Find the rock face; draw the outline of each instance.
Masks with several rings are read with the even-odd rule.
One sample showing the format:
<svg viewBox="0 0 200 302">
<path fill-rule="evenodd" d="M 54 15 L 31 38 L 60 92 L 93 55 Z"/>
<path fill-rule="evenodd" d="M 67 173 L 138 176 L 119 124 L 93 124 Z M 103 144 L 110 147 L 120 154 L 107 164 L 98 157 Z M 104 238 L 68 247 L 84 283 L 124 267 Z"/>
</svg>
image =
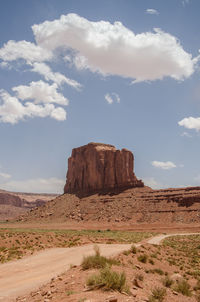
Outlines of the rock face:
<svg viewBox="0 0 200 302">
<path fill-rule="evenodd" d="M 68 161 L 67 181 L 64 189 L 64 193 L 86 193 L 99 192 L 117 189 L 123 189 L 133 187 L 143 187 L 144 185 L 142 181 L 137 179 L 133 171 L 134 163 L 134 158 L 132 153 L 128 149 L 117 150 L 114 146 L 100 143 L 89 143 L 89 144 L 72 150 L 72 154 Z"/>
</svg>

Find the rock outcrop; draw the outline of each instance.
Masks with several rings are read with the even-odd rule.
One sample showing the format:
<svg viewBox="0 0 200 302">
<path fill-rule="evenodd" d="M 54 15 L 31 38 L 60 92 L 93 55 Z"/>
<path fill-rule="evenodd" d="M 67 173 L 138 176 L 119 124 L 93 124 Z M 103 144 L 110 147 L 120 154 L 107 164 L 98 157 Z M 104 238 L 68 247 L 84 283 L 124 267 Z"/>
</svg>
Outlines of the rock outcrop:
<svg viewBox="0 0 200 302">
<path fill-rule="evenodd" d="M 72 150 L 72 154 L 68 161 L 67 181 L 64 189 L 64 193 L 85 193 L 102 192 L 117 189 L 124 189 L 134 187 L 143 187 L 144 185 L 142 181 L 137 179 L 133 171 L 134 165 L 134 158 L 132 152 L 126 149 L 117 150 L 114 146 L 100 143 L 89 143 L 89 144 Z"/>
</svg>

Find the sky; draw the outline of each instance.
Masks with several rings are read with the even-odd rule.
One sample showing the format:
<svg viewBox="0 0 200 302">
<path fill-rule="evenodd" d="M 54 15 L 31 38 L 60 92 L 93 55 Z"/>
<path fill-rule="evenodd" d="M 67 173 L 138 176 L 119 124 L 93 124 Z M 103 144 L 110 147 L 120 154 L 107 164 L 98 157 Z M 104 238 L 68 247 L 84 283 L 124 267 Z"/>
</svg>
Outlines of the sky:
<svg viewBox="0 0 200 302">
<path fill-rule="evenodd" d="M 0 175 L 0 189 L 28 192 L 62 193 L 67 171 L 67 160 L 73 148 L 92 142 L 100 142 L 114 145 L 117 149 L 127 148 L 133 152 L 135 159 L 135 169 L 136 176 L 154 189 L 173 187 L 194 186 L 200 185 L 200 162 L 199 157 L 200 135 L 200 17 L 200 0 L 85 0 L 0 0 Z"/>
</svg>

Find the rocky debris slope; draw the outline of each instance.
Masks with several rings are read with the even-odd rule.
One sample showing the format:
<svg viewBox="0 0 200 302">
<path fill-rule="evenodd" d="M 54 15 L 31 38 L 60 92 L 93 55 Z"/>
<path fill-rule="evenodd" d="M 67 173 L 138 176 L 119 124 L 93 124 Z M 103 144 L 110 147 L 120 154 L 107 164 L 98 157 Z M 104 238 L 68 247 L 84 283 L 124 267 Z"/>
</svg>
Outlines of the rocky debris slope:
<svg viewBox="0 0 200 302">
<path fill-rule="evenodd" d="M 153 190 L 147 186 L 142 188 L 133 188 L 125 190 L 121 192 L 115 192 L 108 194 L 94 194 L 86 197 L 80 198 L 76 195 L 72 194 L 65 194 L 53 200 L 48 202 L 43 206 L 37 209 L 33 209 L 29 214 L 20 216 L 19 221 L 62 222 L 75 222 L 79 223 L 83 222 L 110 223 L 127 223 L 130 227 L 131 224 L 152 223 L 158 223 L 164 225 L 175 223 L 200 223 L 200 187 L 193 187 L 174 189 Z"/>
<path fill-rule="evenodd" d="M 132 153 L 128 149 L 117 150 L 114 146 L 100 143 L 90 143 L 86 145 L 72 150 L 72 154 L 68 161 L 68 166 L 67 179 L 64 191 L 66 193 L 86 193 L 108 191 L 116 188 L 121 189 L 133 187 L 143 187 L 144 185 L 142 181 L 137 179 L 133 171 L 134 165 L 134 158 Z"/>
</svg>

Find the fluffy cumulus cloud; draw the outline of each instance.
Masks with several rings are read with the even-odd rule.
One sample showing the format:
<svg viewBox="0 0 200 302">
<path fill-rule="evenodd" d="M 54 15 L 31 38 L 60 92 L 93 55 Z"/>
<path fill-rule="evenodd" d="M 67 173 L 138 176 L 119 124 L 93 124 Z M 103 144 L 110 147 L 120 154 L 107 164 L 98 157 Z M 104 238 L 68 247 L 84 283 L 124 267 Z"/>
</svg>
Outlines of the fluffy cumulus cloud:
<svg viewBox="0 0 200 302">
<path fill-rule="evenodd" d="M 107 93 L 105 96 L 105 100 L 106 100 L 108 104 L 113 104 L 114 102 L 119 103 L 120 103 L 120 99 L 119 95 L 115 93 L 110 93 L 112 94 Z"/>
<path fill-rule="evenodd" d="M 54 84 L 50 85 L 47 83 L 40 80 L 40 81 L 30 83 L 29 86 L 23 85 L 18 86 L 11 89 L 15 92 L 16 92 L 17 97 L 22 100 L 27 100 L 29 99 L 34 100 L 35 105 L 36 104 L 41 103 L 56 103 L 62 105 L 68 105 L 68 99 L 66 98 L 60 93 L 57 90 L 58 87 L 56 83 L 52 83 Z"/>
<path fill-rule="evenodd" d="M 32 71 L 38 73 L 44 77 L 46 81 L 52 81 L 58 85 L 60 86 L 61 85 L 65 83 L 77 89 L 79 89 L 81 88 L 81 84 L 74 80 L 69 78 L 62 74 L 58 72 L 52 72 L 51 68 L 46 64 L 44 63 L 39 62 L 35 62 L 33 65 Z"/>
<path fill-rule="evenodd" d="M 196 117 L 189 117 L 185 118 L 178 122 L 179 126 L 182 126 L 188 129 L 193 129 L 197 131 L 200 131 L 200 117 L 194 118 Z"/>
<path fill-rule="evenodd" d="M 53 193 L 62 194 L 65 182 L 63 179 L 53 177 L 48 179 L 40 178 L 36 179 L 20 180 L 12 180 L 5 182 L 1 185 L 1 189 L 7 190 L 10 191 L 23 192 L 44 193 Z"/>
<path fill-rule="evenodd" d="M 0 93 L 0 122 L 15 124 L 19 122 L 20 120 L 24 120 L 27 118 L 39 117 L 43 118 L 46 117 L 50 117 L 59 121 L 62 121 L 66 119 L 66 112 L 63 108 L 59 107 L 56 107 L 52 104 L 37 105 L 33 103 L 29 102 L 26 102 L 23 104 L 19 101 L 17 97 L 13 96 L 12 96 L 7 92 L 5 90 L 1 90 Z"/>
<path fill-rule="evenodd" d="M 146 9 L 146 13 L 149 14 L 154 15 L 158 15 L 159 13 L 156 9 L 148 8 L 150 9 Z"/>
<path fill-rule="evenodd" d="M 39 62 L 49 60 L 51 60 L 53 55 L 51 51 L 47 49 L 45 49 L 33 43 L 25 41 L 21 41 L 15 42 L 17 41 L 9 40 L 0 50 L 0 59 L 4 61 L 14 61 L 19 59 L 23 59 L 28 63 L 35 62 L 35 61 Z"/>
<path fill-rule="evenodd" d="M 46 21 L 40 24 L 36 24 L 32 26 L 33 32 L 38 46 L 51 52 L 58 48 L 62 48 L 67 53 L 70 49 L 75 64 L 79 69 L 88 68 L 94 72 L 99 72 L 105 75 L 118 75 L 123 77 L 130 78 L 138 82 L 143 81 L 161 79 L 168 76 L 177 80 L 181 80 L 190 76 L 194 71 L 196 62 L 198 58 L 193 59 L 191 55 L 184 50 L 177 38 L 158 29 L 154 29 L 154 32 L 145 32 L 140 34 L 136 34 L 131 30 L 127 28 L 120 22 L 116 22 L 112 24 L 106 21 L 92 22 L 75 14 L 62 15 L 59 19 L 52 21 Z"/>
<path fill-rule="evenodd" d="M 152 161 L 151 163 L 154 167 L 162 169 L 167 170 L 174 168 L 176 168 L 176 166 L 173 162 L 169 161 L 164 162 L 160 161 Z"/>
</svg>

